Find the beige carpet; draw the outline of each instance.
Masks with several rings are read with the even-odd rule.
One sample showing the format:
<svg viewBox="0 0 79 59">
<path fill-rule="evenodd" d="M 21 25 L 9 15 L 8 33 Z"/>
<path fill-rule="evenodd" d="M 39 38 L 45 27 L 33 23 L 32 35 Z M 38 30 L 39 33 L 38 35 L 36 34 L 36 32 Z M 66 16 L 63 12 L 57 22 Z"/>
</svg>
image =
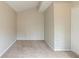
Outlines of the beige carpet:
<svg viewBox="0 0 79 59">
<path fill-rule="evenodd" d="M 38 41 L 40 40 L 36 41 L 27 41 L 29 40 L 25 41 L 22 41 L 18 40 L 6 53 L 1 57 L 4 58 L 74 58 L 79 57 L 74 54 L 75 53 L 69 52 L 55 52 L 50 48 L 48 46 L 44 41 Z"/>
</svg>

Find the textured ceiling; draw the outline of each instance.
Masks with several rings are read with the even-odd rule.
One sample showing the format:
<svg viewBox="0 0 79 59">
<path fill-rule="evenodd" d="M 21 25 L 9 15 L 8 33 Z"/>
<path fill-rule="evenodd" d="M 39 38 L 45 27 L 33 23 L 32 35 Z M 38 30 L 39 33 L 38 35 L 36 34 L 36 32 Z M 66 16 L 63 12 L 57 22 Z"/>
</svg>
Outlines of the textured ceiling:
<svg viewBox="0 0 79 59">
<path fill-rule="evenodd" d="M 5 3 L 9 3 L 7 4 L 9 5 L 17 12 L 18 12 L 32 8 L 34 8 L 38 6 L 39 5 L 39 1 L 8 1 Z"/>
</svg>

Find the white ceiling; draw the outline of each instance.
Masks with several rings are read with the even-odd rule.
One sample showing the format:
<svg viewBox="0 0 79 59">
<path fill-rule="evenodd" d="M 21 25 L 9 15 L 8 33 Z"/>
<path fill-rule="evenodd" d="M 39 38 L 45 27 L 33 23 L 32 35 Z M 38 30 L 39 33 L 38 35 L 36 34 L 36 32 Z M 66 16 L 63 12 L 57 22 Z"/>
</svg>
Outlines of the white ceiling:
<svg viewBox="0 0 79 59">
<path fill-rule="evenodd" d="M 17 12 L 18 12 L 32 8 L 34 8 L 38 6 L 39 5 L 39 1 L 8 1 L 5 3 L 9 3 L 7 4 L 9 5 Z"/>
</svg>

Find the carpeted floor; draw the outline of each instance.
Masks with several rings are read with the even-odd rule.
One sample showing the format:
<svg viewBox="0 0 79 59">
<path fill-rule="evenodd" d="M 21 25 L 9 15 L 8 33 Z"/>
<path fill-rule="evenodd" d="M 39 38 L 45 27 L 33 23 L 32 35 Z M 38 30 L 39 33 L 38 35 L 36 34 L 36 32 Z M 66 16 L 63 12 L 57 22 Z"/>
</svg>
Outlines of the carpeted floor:
<svg viewBox="0 0 79 59">
<path fill-rule="evenodd" d="M 49 47 L 44 41 L 38 41 L 40 40 L 36 41 L 26 40 L 27 41 L 23 40 L 25 41 L 18 40 L 17 42 L 16 40 L 16 43 L 1 57 L 3 58 L 75 58 L 79 57 L 72 52 L 55 52 L 50 48 Z"/>
</svg>

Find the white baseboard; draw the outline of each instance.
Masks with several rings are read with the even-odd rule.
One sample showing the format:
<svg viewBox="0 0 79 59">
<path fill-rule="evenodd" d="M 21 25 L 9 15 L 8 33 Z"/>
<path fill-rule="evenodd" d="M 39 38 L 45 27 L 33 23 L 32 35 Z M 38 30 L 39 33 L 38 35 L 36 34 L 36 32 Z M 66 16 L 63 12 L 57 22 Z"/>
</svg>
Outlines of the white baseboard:
<svg viewBox="0 0 79 59">
<path fill-rule="evenodd" d="M 16 39 L 19 40 L 30 40 L 28 39 Z M 35 39 L 38 40 L 45 40 L 43 39 Z M 35 40 L 34 38 L 33 40 Z"/>
<path fill-rule="evenodd" d="M 6 51 L 7 53 L 7 50 L 17 41 L 15 40 L 16 41 L 12 42 L 13 43 L 9 45 L 0 55 L 0 58 Z"/>
<path fill-rule="evenodd" d="M 17 35 L 17 40 L 44 40 L 44 37 L 34 36 L 36 37 L 25 36 L 21 36 Z"/>
<path fill-rule="evenodd" d="M 54 51 L 71 51 L 71 49 L 54 49 Z"/>
<path fill-rule="evenodd" d="M 29 39 L 25 38 L 17 38 L 17 40 L 45 40 L 43 39 L 31 39 L 27 38 Z"/>
</svg>

